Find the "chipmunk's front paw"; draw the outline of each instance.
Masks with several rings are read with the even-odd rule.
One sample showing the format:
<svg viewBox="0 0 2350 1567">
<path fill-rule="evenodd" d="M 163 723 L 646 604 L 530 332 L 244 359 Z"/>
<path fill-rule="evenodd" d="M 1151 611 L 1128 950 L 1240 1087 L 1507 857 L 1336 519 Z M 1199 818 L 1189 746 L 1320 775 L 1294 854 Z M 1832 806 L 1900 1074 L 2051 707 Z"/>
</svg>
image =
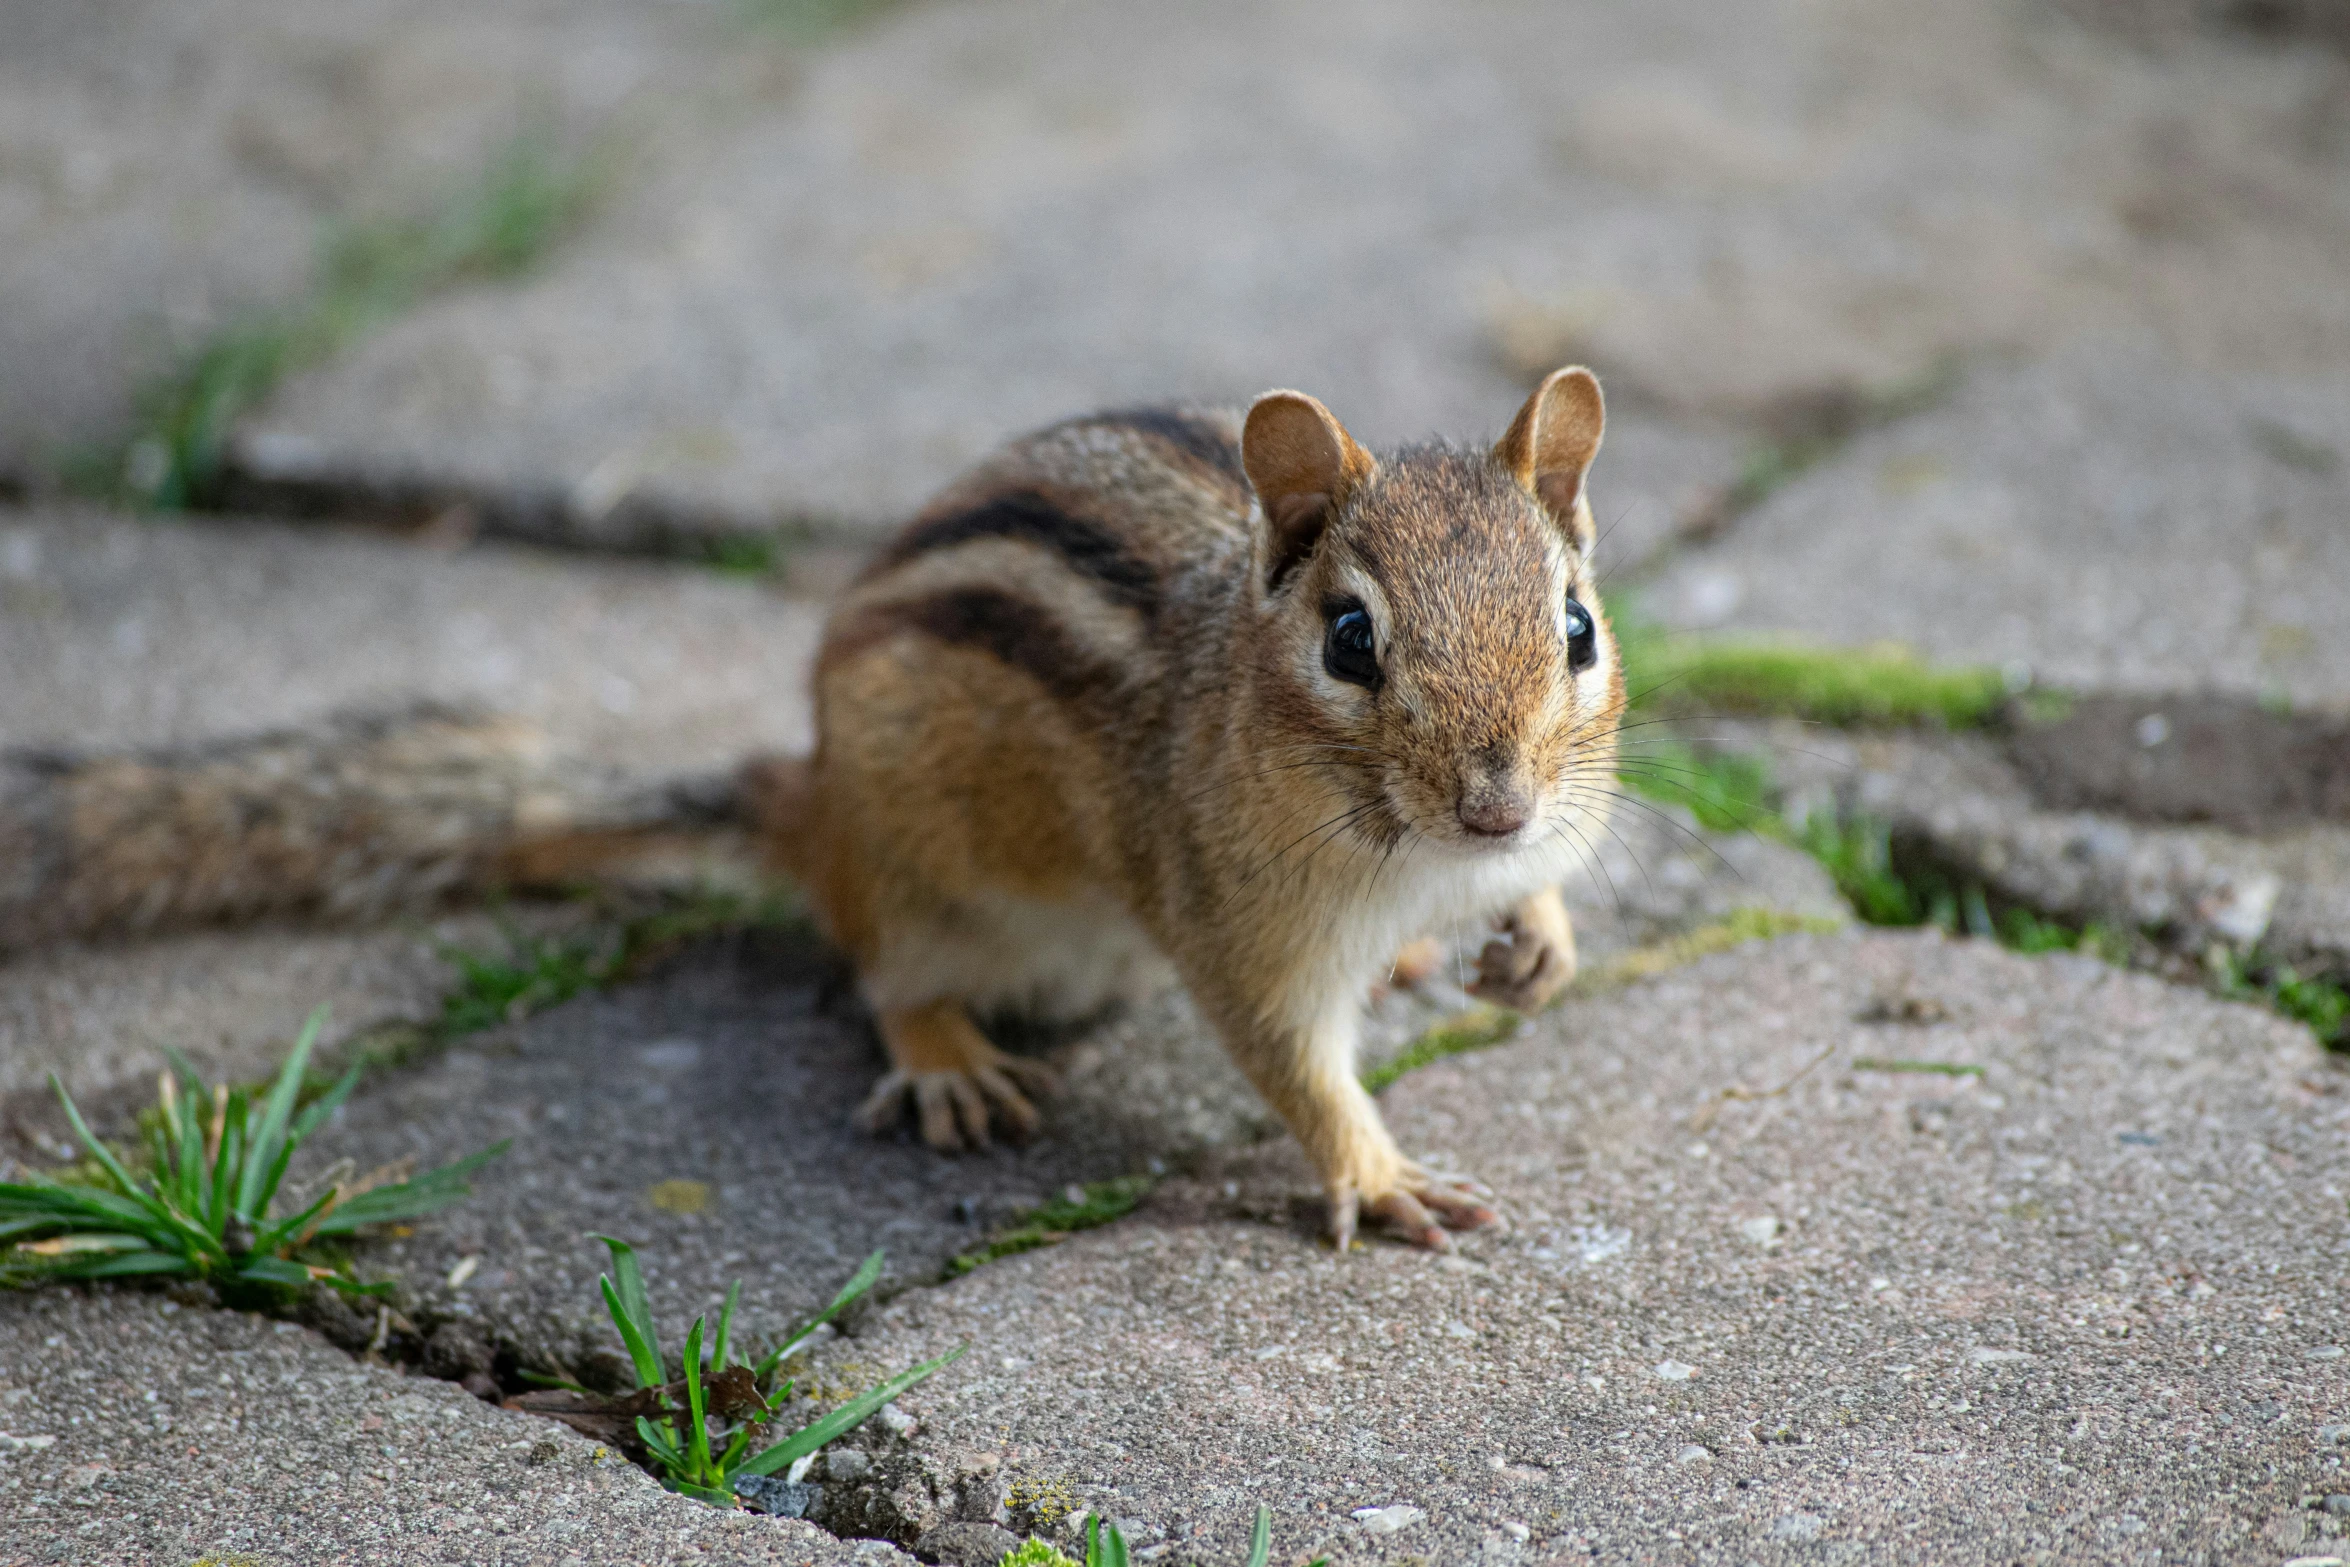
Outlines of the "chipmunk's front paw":
<svg viewBox="0 0 2350 1567">
<path fill-rule="evenodd" d="M 1341 1254 L 1351 1248 L 1359 1217 L 1367 1217 L 1401 1241 L 1433 1251 L 1450 1251 L 1452 1244 L 1448 1231 L 1467 1231 L 1495 1226 L 1504 1222 L 1490 1203 L 1490 1191 L 1466 1177 L 1434 1173 L 1408 1165 L 1396 1183 L 1375 1196 L 1362 1196 L 1345 1182 L 1333 1186 L 1330 1196 L 1332 1237 Z"/>
<path fill-rule="evenodd" d="M 1555 892 L 1547 892 L 1520 905 L 1502 922 L 1500 935 L 1485 945 L 1478 958 L 1478 979 L 1467 988 L 1472 996 L 1525 1014 L 1539 1011 L 1573 980 L 1578 965 L 1571 927 Z"/>
</svg>

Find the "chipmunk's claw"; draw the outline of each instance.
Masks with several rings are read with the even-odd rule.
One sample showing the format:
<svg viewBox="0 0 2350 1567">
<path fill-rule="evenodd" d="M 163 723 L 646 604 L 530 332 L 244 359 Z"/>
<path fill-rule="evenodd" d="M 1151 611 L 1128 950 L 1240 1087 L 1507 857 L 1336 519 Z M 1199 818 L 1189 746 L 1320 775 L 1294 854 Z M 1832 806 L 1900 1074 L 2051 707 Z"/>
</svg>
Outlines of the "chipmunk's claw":
<svg viewBox="0 0 2350 1567">
<path fill-rule="evenodd" d="M 1330 1212 L 1329 1229 L 1334 1248 L 1342 1257 L 1353 1248 L 1358 1222 L 1359 1198 L 1351 1187 L 1332 1189 L 1329 1199 Z"/>
</svg>

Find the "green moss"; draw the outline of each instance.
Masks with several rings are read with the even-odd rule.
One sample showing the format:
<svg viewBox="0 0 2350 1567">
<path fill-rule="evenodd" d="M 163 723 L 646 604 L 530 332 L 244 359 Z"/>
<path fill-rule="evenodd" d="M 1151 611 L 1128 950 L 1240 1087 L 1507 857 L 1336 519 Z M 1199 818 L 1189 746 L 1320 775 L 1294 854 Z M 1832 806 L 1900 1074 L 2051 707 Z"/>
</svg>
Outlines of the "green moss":
<svg viewBox="0 0 2350 1567">
<path fill-rule="evenodd" d="M 998 1567 L 1080 1567 L 1075 1560 L 1041 1540 L 1031 1538 L 1001 1558 Z"/>
<path fill-rule="evenodd" d="M 740 13 L 747 24 L 780 37 L 785 42 L 801 45 L 814 43 L 892 4 L 895 0 L 739 0 Z"/>
<path fill-rule="evenodd" d="M 1986 1068 L 1976 1064 L 1888 1058 L 1858 1057 L 1851 1063 L 1852 1070 L 1887 1073 L 1908 1073 L 1963 1077 L 1982 1077 Z"/>
<path fill-rule="evenodd" d="M 1077 1196 L 1060 1195 L 1020 1215 L 1015 1221 L 993 1233 L 984 1244 L 949 1260 L 944 1271 L 945 1278 L 960 1277 L 989 1262 L 1059 1243 L 1073 1233 L 1105 1224 L 1132 1212 L 1155 1183 L 1152 1176 L 1137 1175 L 1076 1186 Z"/>
<path fill-rule="evenodd" d="M 584 934 L 540 937 L 505 927 L 503 952 L 444 946 L 441 954 L 458 968 L 458 984 L 443 1000 L 442 1013 L 430 1035 L 442 1042 L 527 1017 L 595 988 L 631 976 L 691 940 L 726 930 L 800 928 L 805 916 L 797 896 L 779 888 L 759 895 L 712 891 L 666 900 L 653 910 Z"/>
<path fill-rule="evenodd" d="M 1420 1035 L 1393 1058 L 1360 1074 L 1364 1089 L 1377 1094 L 1408 1073 L 1441 1060 L 1490 1047 L 1516 1036 L 1523 1020 L 1518 1012 L 1482 1005 L 1449 1018 Z"/>
<path fill-rule="evenodd" d="M 1576 989 L 1585 994 L 1599 993 L 1685 965 L 1706 956 L 1752 942 L 1796 934 L 1827 934 L 1846 928 L 1844 920 L 1764 908 L 1744 908 L 1733 911 L 1723 919 L 1659 943 L 1636 949 L 1592 968 L 1577 978 Z"/>
<path fill-rule="evenodd" d="M 745 533 L 727 535 L 711 541 L 706 547 L 705 560 L 712 569 L 727 575 L 759 578 L 779 575 L 785 567 L 788 551 L 786 540 L 781 533 Z"/>
<path fill-rule="evenodd" d="M 565 1001 L 602 982 L 617 957 L 607 944 L 588 937 L 547 938 L 527 936 L 508 927 L 505 952 L 484 952 L 444 945 L 441 955 L 458 968 L 458 985 L 444 997 L 438 1032 L 446 1040 L 513 1022 Z"/>
<path fill-rule="evenodd" d="M 264 400 L 286 376 L 329 356 L 437 290 L 468 280 L 512 276 L 535 264 L 587 208 L 600 184 L 602 160 L 559 158 L 544 137 L 520 137 L 496 158 L 481 180 L 426 217 L 349 225 L 327 237 L 311 289 L 297 302 L 224 328 L 191 350 L 141 398 L 138 429 L 121 448 L 69 462 L 69 478 L 112 499 L 163 510 L 210 504 L 217 495 L 227 444 L 237 419 Z"/>
<path fill-rule="evenodd" d="M 1840 726 L 1936 726 L 1952 729 L 1982 727 L 1999 719 L 2010 694 L 2003 674 L 1990 668 L 1939 668 L 1925 664 L 1904 648 L 1888 645 L 1858 650 L 1824 649 L 1785 643 L 1672 641 L 1654 636 L 1627 658 L 1627 678 L 1634 710 L 1797 717 Z"/>
</svg>

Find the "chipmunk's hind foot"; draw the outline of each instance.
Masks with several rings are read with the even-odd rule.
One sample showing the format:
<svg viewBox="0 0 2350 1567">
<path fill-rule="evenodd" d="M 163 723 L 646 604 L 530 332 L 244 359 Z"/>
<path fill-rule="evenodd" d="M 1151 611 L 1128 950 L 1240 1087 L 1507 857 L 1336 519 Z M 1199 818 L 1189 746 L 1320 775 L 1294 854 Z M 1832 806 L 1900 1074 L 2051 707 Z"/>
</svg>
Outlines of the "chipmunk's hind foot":
<svg viewBox="0 0 2350 1567">
<path fill-rule="evenodd" d="M 884 1134 L 895 1126 L 910 1101 L 924 1142 L 945 1153 L 988 1148 L 992 1127 L 999 1126 L 1010 1140 L 1023 1144 L 1037 1135 L 1042 1118 L 1027 1094 L 1046 1096 L 1058 1090 L 1058 1075 L 1042 1062 L 1005 1053 L 986 1040 L 959 1001 L 939 1001 L 920 1007 L 882 1012 L 877 1023 L 892 1064 L 857 1112 L 858 1123 L 867 1131 Z"/>
</svg>

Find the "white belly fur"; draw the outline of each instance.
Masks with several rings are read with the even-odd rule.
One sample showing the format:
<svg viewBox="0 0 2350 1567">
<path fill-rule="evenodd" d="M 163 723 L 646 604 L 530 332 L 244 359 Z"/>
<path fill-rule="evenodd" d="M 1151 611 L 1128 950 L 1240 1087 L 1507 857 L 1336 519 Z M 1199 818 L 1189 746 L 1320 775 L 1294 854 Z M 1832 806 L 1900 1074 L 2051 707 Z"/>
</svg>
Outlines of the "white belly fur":
<svg viewBox="0 0 2350 1567">
<path fill-rule="evenodd" d="M 900 936 L 861 980 L 866 999 L 876 1010 L 918 1006 L 948 995 L 964 1001 L 978 1012 L 1008 1011 L 1047 1021 L 1074 1021 L 1095 1015 L 1112 1002 L 1136 1002 L 1174 983 L 1174 969 L 1120 903 L 1106 895 L 1067 903 L 1044 903 L 992 892 Z"/>
</svg>

